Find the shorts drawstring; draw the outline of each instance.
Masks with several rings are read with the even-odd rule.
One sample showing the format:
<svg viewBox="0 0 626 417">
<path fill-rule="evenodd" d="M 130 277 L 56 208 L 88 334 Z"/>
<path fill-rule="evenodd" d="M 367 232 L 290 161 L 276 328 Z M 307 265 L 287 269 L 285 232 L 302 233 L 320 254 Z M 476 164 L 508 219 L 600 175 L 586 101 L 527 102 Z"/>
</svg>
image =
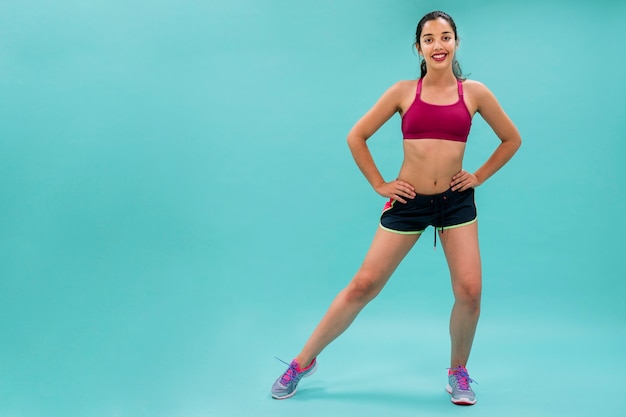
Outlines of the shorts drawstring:
<svg viewBox="0 0 626 417">
<path fill-rule="evenodd" d="M 446 206 L 445 208 L 447 198 L 446 194 L 441 196 L 438 196 L 431 200 L 435 207 L 434 207 L 437 219 L 437 223 L 442 225 L 440 228 L 442 233 L 444 232 L 445 216 Z M 434 250 L 436 250 L 437 242 L 437 230 L 438 228 L 435 224 L 434 229 Z"/>
</svg>

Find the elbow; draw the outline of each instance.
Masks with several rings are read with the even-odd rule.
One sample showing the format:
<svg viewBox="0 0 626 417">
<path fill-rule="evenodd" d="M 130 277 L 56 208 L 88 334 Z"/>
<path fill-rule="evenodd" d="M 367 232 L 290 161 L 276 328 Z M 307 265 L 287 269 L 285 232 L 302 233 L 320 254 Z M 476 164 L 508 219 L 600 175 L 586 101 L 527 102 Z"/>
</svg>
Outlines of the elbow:
<svg viewBox="0 0 626 417">
<path fill-rule="evenodd" d="M 514 153 L 518 151 L 521 146 L 522 142 L 521 137 L 518 136 L 516 139 L 509 141 L 510 145 L 509 145 L 512 149 Z"/>
<path fill-rule="evenodd" d="M 510 148 L 513 152 L 514 154 L 521 146 L 522 142 L 521 135 L 518 134 L 520 133 L 517 133 L 514 135 L 509 136 L 506 140 L 503 140 L 503 142 L 507 143 Z"/>
<path fill-rule="evenodd" d="M 346 139 L 348 145 L 350 149 L 353 149 L 365 144 L 367 138 L 366 138 L 351 131 L 348 135 Z"/>
</svg>

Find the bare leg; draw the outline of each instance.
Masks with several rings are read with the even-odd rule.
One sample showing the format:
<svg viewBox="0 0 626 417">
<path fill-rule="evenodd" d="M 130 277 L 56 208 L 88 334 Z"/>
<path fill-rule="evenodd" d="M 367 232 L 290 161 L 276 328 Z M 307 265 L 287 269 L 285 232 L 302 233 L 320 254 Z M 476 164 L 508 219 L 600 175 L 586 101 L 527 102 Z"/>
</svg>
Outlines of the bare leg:
<svg viewBox="0 0 626 417">
<path fill-rule="evenodd" d="M 295 358 L 300 366 L 305 367 L 331 342 L 347 329 L 365 305 L 379 293 L 401 261 L 419 238 L 419 235 L 406 235 L 393 233 L 379 228 L 375 235 L 371 246 L 362 265 L 350 283 L 337 296 L 298 356 Z"/>
<path fill-rule="evenodd" d="M 453 291 L 455 302 L 452 310 L 450 322 L 451 350 L 451 368 L 460 365 L 466 366 L 470 353 L 480 313 L 480 307 L 482 284 L 481 264 L 478 241 L 477 223 L 446 230 L 440 234 L 442 243 L 450 271 Z"/>
</svg>

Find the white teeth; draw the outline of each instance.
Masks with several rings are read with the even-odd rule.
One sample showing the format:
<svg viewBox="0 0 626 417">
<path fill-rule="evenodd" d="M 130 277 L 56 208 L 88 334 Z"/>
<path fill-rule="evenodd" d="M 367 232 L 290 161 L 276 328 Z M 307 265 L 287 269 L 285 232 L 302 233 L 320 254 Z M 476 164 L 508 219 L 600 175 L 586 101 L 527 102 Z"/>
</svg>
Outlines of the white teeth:
<svg viewBox="0 0 626 417">
<path fill-rule="evenodd" d="M 445 56 L 445 54 L 437 54 L 432 56 L 434 57 L 433 58 L 437 59 L 444 58 Z"/>
</svg>

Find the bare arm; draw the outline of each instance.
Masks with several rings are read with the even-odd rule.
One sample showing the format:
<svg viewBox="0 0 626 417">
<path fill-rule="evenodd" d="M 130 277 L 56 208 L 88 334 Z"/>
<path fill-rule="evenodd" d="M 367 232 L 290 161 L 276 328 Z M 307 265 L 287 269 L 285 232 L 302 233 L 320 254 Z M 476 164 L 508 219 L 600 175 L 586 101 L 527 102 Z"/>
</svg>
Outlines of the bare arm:
<svg viewBox="0 0 626 417">
<path fill-rule="evenodd" d="M 396 199 L 401 202 L 406 202 L 402 197 L 411 198 L 415 197 L 414 188 L 406 182 L 396 180 L 388 183 L 384 180 L 373 159 L 366 142 L 375 132 L 399 110 L 402 97 L 402 83 L 397 83 L 387 90 L 376 103 L 352 128 L 347 137 L 347 141 L 355 162 L 372 187 L 382 196 Z"/>
<path fill-rule="evenodd" d="M 464 190 L 471 187 L 475 187 L 482 184 L 509 161 L 521 145 L 521 137 L 516 127 L 504 111 L 491 91 L 478 82 L 475 87 L 477 102 L 477 110 L 493 130 L 501 142 L 485 163 L 473 174 L 462 171 L 457 174 L 453 177 L 451 185 L 453 190 Z"/>
</svg>

